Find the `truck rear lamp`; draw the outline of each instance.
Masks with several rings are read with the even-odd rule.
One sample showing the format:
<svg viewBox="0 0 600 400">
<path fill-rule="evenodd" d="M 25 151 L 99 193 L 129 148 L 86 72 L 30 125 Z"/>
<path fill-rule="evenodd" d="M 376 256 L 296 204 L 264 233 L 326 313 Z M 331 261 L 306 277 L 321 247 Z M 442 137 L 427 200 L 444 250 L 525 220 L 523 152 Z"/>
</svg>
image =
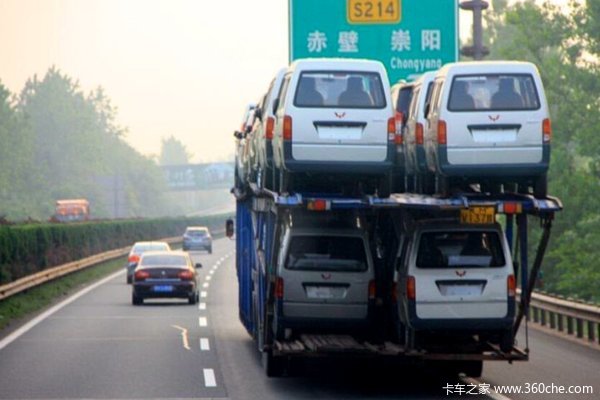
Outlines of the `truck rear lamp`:
<svg viewBox="0 0 600 400">
<path fill-rule="evenodd" d="M 409 276 L 407 277 L 406 286 L 406 296 L 408 300 L 416 300 L 416 284 L 415 277 L 413 276 Z"/>
<path fill-rule="evenodd" d="M 504 202 L 499 205 L 499 211 L 500 213 L 509 214 L 521 214 L 522 212 L 522 204 L 517 202 Z"/>
<path fill-rule="evenodd" d="M 277 279 L 276 277 L 275 288 L 275 298 L 279 300 L 282 300 L 284 296 L 284 282 L 283 278 L 279 277 Z"/>
<path fill-rule="evenodd" d="M 283 119 L 283 139 L 287 141 L 291 141 L 292 139 L 292 120 L 291 116 L 285 115 Z"/>
<path fill-rule="evenodd" d="M 552 132 L 551 121 L 549 118 L 545 118 L 542 123 L 543 143 L 547 144 L 551 142 Z"/>
<path fill-rule="evenodd" d="M 135 272 L 134 276 L 134 280 L 137 281 L 144 281 L 148 278 L 150 277 L 150 273 L 144 270 L 139 270 Z"/>
<path fill-rule="evenodd" d="M 392 117 L 388 119 L 387 128 L 388 137 L 388 141 L 395 141 L 396 133 L 396 121 L 395 117 Z"/>
<path fill-rule="evenodd" d="M 330 202 L 324 199 L 316 199 L 308 202 L 307 207 L 308 210 L 313 211 L 326 211 L 330 209 Z"/>
<path fill-rule="evenodd" d="M 377 293 L 376 286 L 376 282 L 375 280 L 371 280 L 370 282 L 369 280 L 368 292 L 368 296 L 369 300 L 375 300 L 376 298 Z"/>
<path fill-rule="evenodd" d="M 438 144 L 442 145 L 446 145 L 447 143 L 447 126 L 445 121 L 441 120 L 438 121 L 437 138 Z"/>
<path fill-rule="evenodd" d="M 507 292 L 509 297 L 515 297 L 516 295 L 516 280 L 515 276 L 512 274 L 507 277 Z"/>
<path fill-rule="evenodd" d="M 423 125 L 420 123 L 416 123 L 415 133 L 417 146 L 418 145 L 422 145 L 424 144 Z"/>
<path fill-rule="evenodd" d="M 273 136 L 274 124 L 274 118 L 272 117 L 268 117 L 267 120 L 266 124 L 265 137 L 268 140 L 272 140 Z"/>
</svg>

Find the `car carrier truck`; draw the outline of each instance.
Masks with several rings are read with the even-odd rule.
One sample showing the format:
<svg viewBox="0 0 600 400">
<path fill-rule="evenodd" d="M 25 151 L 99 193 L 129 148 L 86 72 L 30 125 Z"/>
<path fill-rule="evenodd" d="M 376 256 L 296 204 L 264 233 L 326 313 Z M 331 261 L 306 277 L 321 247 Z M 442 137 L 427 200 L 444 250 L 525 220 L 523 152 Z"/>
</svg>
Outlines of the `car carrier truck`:
<svg viewBox="0 0 600 400">
<path fill-rule="evenodd" d="M 236 267 L 239 286 L 239 315 L 241 322 L 255 341 L 268 377 L 284 374 L 290 360 L 306 357 L 390 357 L 409 363 L 442 365 L 445 372 L 476 377 L 481 375 L 483 361 L 528 361 L 529 348 L 515 346 L 514 338 L 523 321 L 527 324 L 529 302 L 548 242 L 554 215 L 562 209 L 561 200 L 550 197 L 541 199 L 525 194 L 458 193 L 446 198 L 402 192 L 383 199 L 374 196 L 350 197 L 313 193 L 278 194 L 252 185 L 243 190 L 233 189 L 237 202 L 235 219 L 227 222 L 227 235 L 236 239 Z M 538 219 L 542 230 L 533 263 L 529 264 L 528 226 L 531 219 Z M 482 247 L 467 255 L 467 242 Z M 449 320 L 446 315 L 457 317 Z"/>
</svg>

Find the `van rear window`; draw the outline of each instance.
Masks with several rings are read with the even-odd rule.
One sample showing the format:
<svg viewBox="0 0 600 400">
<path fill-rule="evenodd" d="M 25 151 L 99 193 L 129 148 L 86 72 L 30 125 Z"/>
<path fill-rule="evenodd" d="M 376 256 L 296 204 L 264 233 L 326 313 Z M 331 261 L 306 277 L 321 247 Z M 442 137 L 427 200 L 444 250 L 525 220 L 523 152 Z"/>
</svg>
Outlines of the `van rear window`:
<svg viewBox="0 0 600 400">
<path fill-rule="evenodd" d="M 417 258 L 417 267 L 428 269 L 501 267 L 505 265 L 505 259 L 502 244 L 496 231 L 442 231 L 423 233 L 420 237 Z"/>
<path fill-rule="evenodd" d="M 540 108 L 540 103 L 533 76 L 526 74 L 488 74 L 482 75 L 455 76 L 452 83 L 448 104 L 448 110 L 453 111 L 504 111 L 535 110 Z"/>
<path fill-rule="evenodd" d="M 358 237 L 328 236 L 295 236 L 291 240 L 285 267 L 290 270 L 319 271 L 356 272 L 363 272 L 367 270 L 367 264 L 364 243 L 362 238 Z"/>
<path fill-rule="evenodd" d="M 380 75 L 373 72 L 358 72 L 336 71 L 316 72 L 310 71 L 301 73 L 294 99 L 294 106 L 299 107 L 322 108 L 354 108 L 379 109 L 387 107 Z"/>
</svg>

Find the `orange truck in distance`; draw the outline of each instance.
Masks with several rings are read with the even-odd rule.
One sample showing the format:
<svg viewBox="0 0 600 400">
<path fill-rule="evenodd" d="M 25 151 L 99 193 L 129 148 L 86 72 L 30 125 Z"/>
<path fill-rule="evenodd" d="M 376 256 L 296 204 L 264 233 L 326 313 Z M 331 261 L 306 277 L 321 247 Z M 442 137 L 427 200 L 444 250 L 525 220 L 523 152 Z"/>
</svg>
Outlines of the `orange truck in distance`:
<svg viewBox="0 0 600 400">
<path fill-rule="evenodd" d="M 56 200 L 55 213 L 52 219 L 58 222 L 85 221 L 89 219 L 90 213 L 89 201 L 85 199 L 65 199 L 61 200 Z"/>
</svg>

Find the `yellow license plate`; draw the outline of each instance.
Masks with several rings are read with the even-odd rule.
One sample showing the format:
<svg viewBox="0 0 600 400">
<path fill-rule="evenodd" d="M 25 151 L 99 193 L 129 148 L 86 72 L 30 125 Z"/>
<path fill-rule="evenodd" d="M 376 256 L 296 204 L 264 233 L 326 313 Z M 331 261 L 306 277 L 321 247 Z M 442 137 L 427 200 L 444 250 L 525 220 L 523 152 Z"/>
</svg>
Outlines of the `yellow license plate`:
<svg viewBox="0 0 600 400">
<path fill-rule="evenodd" d="M 461 210 L 461 223 L 466 224 L 492 224 L 496 222 L 495 217 L 495 208 L 487 206 L 479 206 Z"/>
<path fill-rule="evenodd" d="M 349 23 L 354 24 L 359 24 L 382 23 L 387 24 L 400 22 L 401 16 L 401 0 L 347 0 L 347 18 Z"/>
</svg>

